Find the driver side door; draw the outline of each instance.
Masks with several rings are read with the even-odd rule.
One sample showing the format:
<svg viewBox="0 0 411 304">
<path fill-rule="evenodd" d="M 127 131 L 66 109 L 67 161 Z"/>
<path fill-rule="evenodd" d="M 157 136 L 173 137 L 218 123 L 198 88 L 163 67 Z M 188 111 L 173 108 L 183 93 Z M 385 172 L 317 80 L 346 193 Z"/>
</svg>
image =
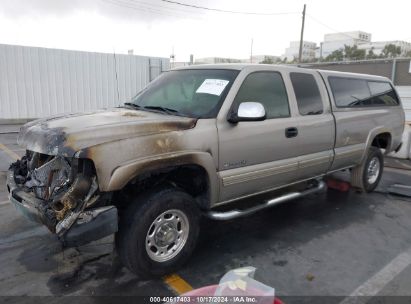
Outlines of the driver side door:
<svg viewBox="0 0 411 304">
<path fill-rule="evenodd" d="M 232 111 L 237 111 L 239 104 L 243 102 L 259 102 L 264 106 L 266 113 L 266 119 L 262 121 L 241 121 L 234 124 L 225 120 L 217 122 L 219 138 L 219 173 L 221 182 L 220 189 L 220 202 L 224 203 L 237 198 L 272 189 L 292 182 L 297 179 L 299 149 L 298 144 L 298 123 L 297 118 L 293 118 L 286 87 L 281 72 L 268 70 L 252 72 L 248 74 L 242 83 L 233 102 Z"/>
</svg>

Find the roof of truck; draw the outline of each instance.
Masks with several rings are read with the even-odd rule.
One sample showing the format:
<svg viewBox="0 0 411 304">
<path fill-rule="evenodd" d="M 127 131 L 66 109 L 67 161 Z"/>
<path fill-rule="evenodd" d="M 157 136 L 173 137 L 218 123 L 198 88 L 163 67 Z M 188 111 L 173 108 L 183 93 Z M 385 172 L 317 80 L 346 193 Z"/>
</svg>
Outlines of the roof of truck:
<svg viewBox="0 0 411 304">
<path fill-rule="evenodd" d="M 285 65 L 261 64 L 233 63 L 222 63 L 220 64 L 200 64 L 181 67 L 174 68 L 173 70 L 195 69 L 226 69 L 241 70 L 247 67 L 288 67 Z M 292 66 L 287 66 L 290 67 Z"/>
<path fill-rule="evenodd" d="M 333 75 L 338 76 L 355 77 L 376 79 L 383 80 L 389 80 L 388 78 L 381 76 L 366 74 L 346 72 L 343 72 L 331 70 L 313 69 L 309 68 L 296 66 L 292 65 L 286 65 L 278 64 L 280 65 L 270 64 L 264 64 L 230 63 L 224 63 L 220 64 L 205 64 L 193 65 L 182 67 L 175 68 L 171 70 L 203 69 L 221 69 L 242 70 L 247 68 L 252 69 L 270 70 L 271 69 L 287 71 L 299 71 L 303 70 L 310 71 L 317 71 L 324 75 L 331 76 Z"/>
</svg>

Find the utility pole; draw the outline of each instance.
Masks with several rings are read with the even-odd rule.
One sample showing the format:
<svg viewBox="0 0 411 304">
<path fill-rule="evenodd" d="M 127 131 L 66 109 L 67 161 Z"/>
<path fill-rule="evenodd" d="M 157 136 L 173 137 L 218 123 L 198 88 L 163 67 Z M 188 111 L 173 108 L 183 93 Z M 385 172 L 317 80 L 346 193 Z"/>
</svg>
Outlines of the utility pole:
<svg viewBox="0 0 411 304">
<path fill-rule="evenodd" d="M 250 63 L 252 63 L 253 49 L 253 38 L 251 39 L 251 43 L 250 58 Z"/>
<path fill-rule="evenodd" d="M 306 8 L 306 4 L 304 4 L 304 8 L 302 14 L 302 21 L 301 34 L 300 38 L 299 55 L 299 63 L 303 62 L 302 61 L 302 57 L 303 41 L 304 30 L 305 20 Z"/>
<path fill-rule="evenodd" d="M 323 42 L 320 42 L 320 60 L 319 58 L 320 62 L 323 60 Z"/>
</svg>

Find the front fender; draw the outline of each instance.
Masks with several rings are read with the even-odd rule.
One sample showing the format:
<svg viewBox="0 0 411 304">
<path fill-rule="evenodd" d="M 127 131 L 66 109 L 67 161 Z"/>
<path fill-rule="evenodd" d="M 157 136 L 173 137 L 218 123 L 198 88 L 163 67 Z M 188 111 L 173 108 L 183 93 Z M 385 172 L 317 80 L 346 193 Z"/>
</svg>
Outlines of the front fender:
<svg viewBox="0 0 411 304">
<path fill-rule="evenodd" d="M 173 166 L 173 167 L 181 165 L 198 165 L 204 168 L 208 175 L 210 191 L 210 203 L 213 204 L 218 201 L 219 187 L 218 177 L 214 161 L 211 155 L 205 152 L 191 151 L 183 151 L 179 152 L 167 153 L 146 158 L 139 159 L 122 165 L 116 168 L 112 173 L 107 187 L 104 191 L 113 191 L 120 190 L 128 184 L 132 179 L 141 174 L 147 173 L 151 171 Z"/>
</svg>

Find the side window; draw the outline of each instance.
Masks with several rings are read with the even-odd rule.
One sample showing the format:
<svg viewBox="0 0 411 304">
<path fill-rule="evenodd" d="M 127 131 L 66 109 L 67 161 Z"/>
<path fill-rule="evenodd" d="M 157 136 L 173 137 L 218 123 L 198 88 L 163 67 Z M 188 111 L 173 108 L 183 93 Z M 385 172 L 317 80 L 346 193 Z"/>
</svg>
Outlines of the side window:
<svg viewBox="0 0 411 304">
<path fill-rule="evenodd" d="M 369 81 L 368 84 L 371 92 L 373 105 L 378 106 L 383 106 L 398 105 L 399 103 L 397 96 L 392 87 L 390 83 L 386 82 L 383 82 Z"/>
<path fill-rule="evenodd" d="M 339 107 L 346 107 L 367 106 L 372 104 L 370 97 L 371 97 L 370 91 L 366 80 L 360 79 L 347 78 L 335 77 L 329 77 L 329 81 L 336 105 Z"/>
<path fill-rule="evenodd" d="M 301 115 L 312 115 L 319 114 L 323 113 L 323 105 L 321 97 L 317 83 L 313 75 L 304 73 L 289 73 L 296 97 L 299 110 Z"/>
<path fill-rule="evenodd" d="M 254 72 L 247 76 L 247 77 L 243 82 L 235 98 L 235 104 L 238 105 L 242 102 L 259 102 L 264 105 L 266 111 L 267 119 L 274 118 L 289 117 L 290 113 L 287 94 L 283 80 L 281 76 L 278 72 Z"/>
</svg>

